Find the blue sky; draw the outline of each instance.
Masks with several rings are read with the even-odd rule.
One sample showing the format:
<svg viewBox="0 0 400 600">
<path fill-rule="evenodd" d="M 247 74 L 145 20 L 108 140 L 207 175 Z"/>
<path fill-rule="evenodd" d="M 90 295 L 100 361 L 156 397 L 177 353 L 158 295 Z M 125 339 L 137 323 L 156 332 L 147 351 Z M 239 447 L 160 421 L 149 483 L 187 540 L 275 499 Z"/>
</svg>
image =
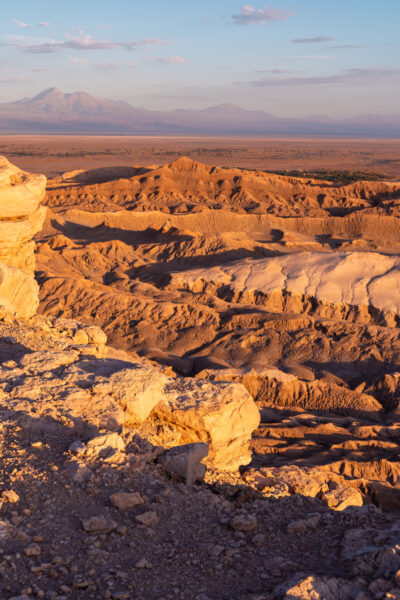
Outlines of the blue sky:
<svg viewBox="0 0 400 600">
<path fill-rule="evenodd" d="M 396 0 L 274 0 L 268 3 L 250 1 L 246 4 L 232 0 L 112 0 L 14 0 L 3 4 L 0 26 L 0 101 L 5 102 L 33 95 L 48 87 L 57 87 L 66 92 L 82 90 L 94 95 L 127 101 L 134 105 L 155 109 L 202 108 L 230 101 L 248 109 L 263 110 L 282 117 L 301 117 L 319 114 L 335 117 L 353 116 L 360 114 L 400 114 L 400 44 L 398 30 L 400 22 L 400 1 Z"/>
</svg>

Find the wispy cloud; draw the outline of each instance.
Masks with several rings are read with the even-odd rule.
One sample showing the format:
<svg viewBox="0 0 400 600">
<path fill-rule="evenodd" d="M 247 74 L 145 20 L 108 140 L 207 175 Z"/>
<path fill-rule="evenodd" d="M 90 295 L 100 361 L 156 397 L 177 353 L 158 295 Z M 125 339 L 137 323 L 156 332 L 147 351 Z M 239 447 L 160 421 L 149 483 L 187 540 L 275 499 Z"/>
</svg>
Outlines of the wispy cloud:
<svg viewBox="0 0 400 600">
<path fill-rule="evenodd" d="M 337 38 L 326 36 L 314 36 L 316 37 L 306 38 L 299 38 L 291 39 L 292 43 L 303 44 L 323 43 L 333 41 Z"/>
<path fill-rule="evenodd" d="M 43 21 L 44 22 L 42 22 L 38 25 L 41 27 L 49 27 L 53 24 L 52 23 Z"/>
<path fill-rule="evenodd" d="M 73 57 L 74 58 L 70 58 L 69 61 L 71 64 L 80 65 L 86 65 L 90 63 L 88 61 L 84 59 L 80 59 Z"/>
<path fill-rule="evenodd" d="M 183 64 L 187 62 L 187 59 L 183 57 L 179 56 L 168 56 L 170 57 L 158 58 L 157 57 L 156 61 L 163 64 Z"/>
<path fill-rule="evenodd" d="M 288 74 L 292 74 L 294 72 L 293 71 L 285 69 L 271 69 L 267 70 L 258 70 L 253 72 L 263 74 L 268 73 L 278 75 Z"/>
<path fill-rule="evenodd" d="M 98 40 L 94 39 L 89 35 L 85 35 L 80 37 L 71 38 L 64 41 L 49 40 L 36 43 L 30 41 L 16 40 L 12 45 L 26 53 L 39 54 L 44 54 L 53 53 L 65 49 L 71 49 L 79 51 L 90 50 L 108 50 L 122 48 L 131 51 L 141 48 L 146 48 L 152 46 L 168 45 L 170 42 L 159 39 L 132 40 L 126 41 L 120 41 Z"/>
<path fill-rule="evenodd" d="M 33 28 L 33 25 L 27 23 L 19 20 L 17 19 L 13 19 L 14 24 L 21 28 Z"/>
<path fill-rule="evenodd" d="M 286 59 L 300 60 L 304 59 L 311 60 L 331 60 L 333 57 L 329 55 L 291 55 L 287 56 L 282 57 Z"/>
<path fill-rule="evenodd" d="M 333 46 L 330 48 L 337 49 L 354 49 L 361 48 L 365 47 L 363 45 L 349 44 L 344 44 L 340 45 Z"/>
<path fill-rule="evenodd" d="M 20 77 L 15 77 L 13 78 L 8 78 L 0 79 L 0 84 L 13 84 L 25 82 L 30 81 L 26 78 Z"/>
<path fill-rule="evenodd" d="M 239 25 L 260 24 L 264 24 L 271 21 L 287 21 L 294 13 L 290 11 L 279 9 L 272 7 L 264 6 L 263 8 L 257 9 L 250 5 L 243 5 L 240 10 L 240 14 L 232 14 L 233 22 Z"/>
<path fill-rule="evenodd" d="M 337 84 L 357 84 L 373 82 L 396 80 L 400 81 L 400 68 L 351 68 L 337 74 L 306 77 L 302 76 L 288 77 L 270 77 L 255 81 L 246 82 L 253 86 L 262 87 L 295 86 L 314 85 Z"/>
<path fill-rule="evenodd" d="M 110 61 L 106 63 L 97 64 L 96 67 L 99 69 L 106 71 L 116 70 L 117 68 L 121 66 L 121 63 L 114 61 Z"/>
</svg>

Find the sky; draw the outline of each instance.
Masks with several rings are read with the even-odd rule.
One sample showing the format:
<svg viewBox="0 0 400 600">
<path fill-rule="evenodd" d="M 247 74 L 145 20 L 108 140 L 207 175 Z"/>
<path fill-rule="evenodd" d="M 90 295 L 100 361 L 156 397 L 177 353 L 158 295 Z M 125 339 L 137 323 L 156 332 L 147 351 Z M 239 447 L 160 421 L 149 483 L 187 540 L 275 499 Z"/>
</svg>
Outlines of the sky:
<svg viewBox="0 0 400 600">
<path fill-rule="evenodd" d="M 233 103 L 249 110 L 262 110 L 279 117 L 301 117 L 324 115 L 335 118 L 369 114 L 399 114 L 400 82 L 400 0 L 273 0 L 267 4 L 250 0 L 249 4 L 226 0 L 16 0 L 2 4 L 0 27 L 0 103 L 33 96 L 48 87 L 56 87 L 66 93 L 80 91 L 106 98 L 126 101 L 135 106 L 158 110 L 171 110 L 177 108 L 204 108 L 224 103 Z"/>
</svg>

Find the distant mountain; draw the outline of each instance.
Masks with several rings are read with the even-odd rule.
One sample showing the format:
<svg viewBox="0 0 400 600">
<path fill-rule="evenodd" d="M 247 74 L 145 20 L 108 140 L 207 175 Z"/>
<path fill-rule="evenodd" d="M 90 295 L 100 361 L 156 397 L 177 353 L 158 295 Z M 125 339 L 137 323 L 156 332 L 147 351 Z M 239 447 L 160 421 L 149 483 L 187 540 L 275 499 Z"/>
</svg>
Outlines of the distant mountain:
<svg viewBox="0 0 400 600">
<path fill-rule="evenodd" d="M 0 133 L 60 133 L 147 134 L 198 134 L 299 135 L 383 137 L 400 138 L 400 115 L 362 115 L 353 119 L 337 120 L 321 115 L 300 119 L 277 118 L 267 112 L 245 110 L 233 104 L 222 104 L 201 110 L 183 109 L 168 111 L 153 111 L 142 108 L 136 108 L 125 102 L 98 98 L 83 92 L 78 92 L 65 94 L 56 88 L 48 88 L 32 98 L 0 104 Z"/>
</svg>

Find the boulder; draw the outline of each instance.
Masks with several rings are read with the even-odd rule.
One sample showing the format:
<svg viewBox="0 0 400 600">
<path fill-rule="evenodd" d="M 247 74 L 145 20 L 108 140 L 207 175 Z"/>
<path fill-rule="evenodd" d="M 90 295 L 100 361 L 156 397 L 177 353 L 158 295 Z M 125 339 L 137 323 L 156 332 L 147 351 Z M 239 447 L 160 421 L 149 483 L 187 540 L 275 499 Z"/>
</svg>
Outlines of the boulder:
<svg viewBox="0 0 400 600">
<path fill-rule="evenodd" d="M 158 457 L 157 462 L 162 465 L 164 469 L 171 477 L 175 477 L 184 480 L 189 486 L 197 481 L 202 481 L 206 471 L 206 467 L 201 461 L 208 456 L 209 450 L 208 444 L 201 442 L 174 447 L 168 450 L 163 454 Z"/>
<path fill-rule="evenodd" d="M 258 426 L 260 422 L 259 412 L 251 396 L 241 384 L 223 382 L 213 383 L 203 380 L 188 380 L 181 378 L 171 378 L 165 387 L 163 401 L 156 405 L 151 416 L 167 423 L 178 433 L 176 445 L 198 442 L 205 442 L 209 444 L 209 462 L 221 469 L 235 471 L 242 465 L 248 464 L 252 458 L 249 443 L 253 432 Z"/>
</svg>

